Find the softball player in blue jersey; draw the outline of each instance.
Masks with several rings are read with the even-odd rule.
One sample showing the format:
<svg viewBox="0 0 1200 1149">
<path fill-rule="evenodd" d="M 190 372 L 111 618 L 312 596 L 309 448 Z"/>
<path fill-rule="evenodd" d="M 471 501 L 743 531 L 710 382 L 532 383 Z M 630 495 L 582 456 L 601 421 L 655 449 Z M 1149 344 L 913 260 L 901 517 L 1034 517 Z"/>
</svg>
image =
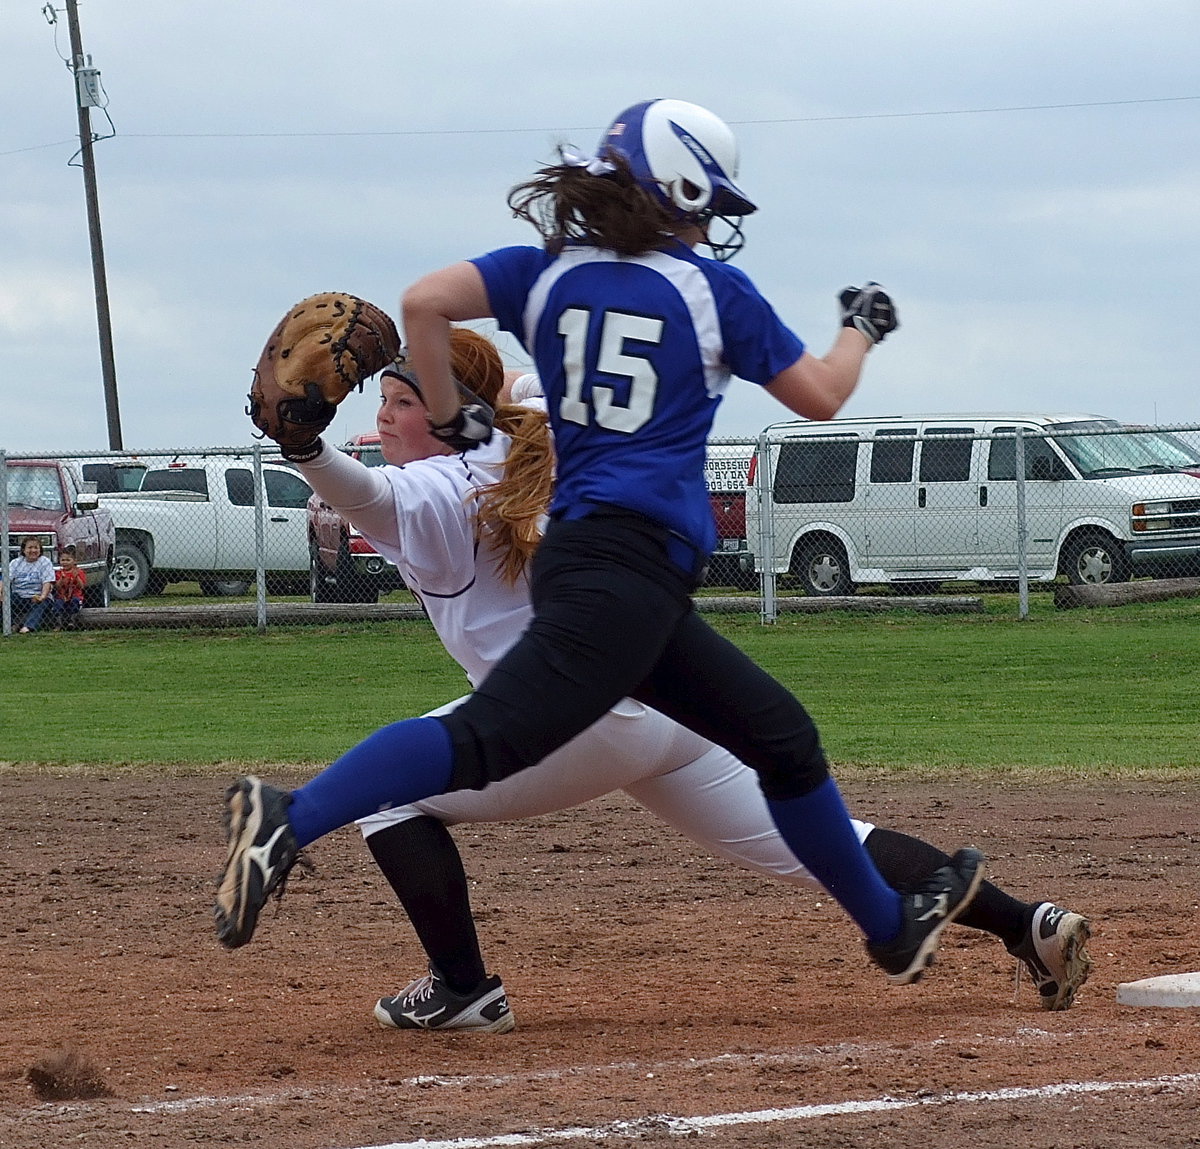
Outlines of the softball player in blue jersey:
<svg viewBox="0 0 1200 1149">
<path fill-rule="evenodd" d="M 715 535 L 702 474 L 705 443 L 718 404 L 733 374 L 758 384 L 798 415 L 833 417 L 858 382 L 867 351 L 898 325 L 890 298 L 874 283 L 841 292 L 842 330 L 825 357 L 811 355 L 744 276 L 723 262 L 741 247 L 740 218 L 755 208 L 736 185 L 736 142 L 728 126 L 704 108 L 674 100 L 651 100 L 628 109 L 609 128 L 594 158 L 570 152 L 509 195 L 513 208 L 542 231 L 543 248 L 507 248 L 434 273 L 407 290 L 403 302 L 405 330 L 435 435 L 465 452 L 490 439 L 489 411 L 462 401 L 449 367 L 450 322 L 492 316 L 530 350 L 542 381 L 556 442 L 557 474 L 551 519 L 530 571 L 533 619 L 522 637 L 463 704 L 448 714 L 398 722 L 379 731 L 289 795 L 248 776 L 227 794 L 228 854 L 215 905 L 218 936 L 229 948 L 249 941 L 262 905 L 308 842 L 367 813 L 450 790 L 484 787 L 544 759 L 630 694 L 728 749 L 757 772 L 772 818 L 790 849 L 860 926 L 871 958 L 899 985 L 917 980 L 929 963 L 943 929 L 967 907 L 983 877 L 983 856 L 966 848 L 912 891 L 900 894 L 884 882 L 853 830 L 809 715 L 792 695 L 698 617 L 690 602 Z M 716 259 L 695 254 L 707 245 Z"/>
</svg>

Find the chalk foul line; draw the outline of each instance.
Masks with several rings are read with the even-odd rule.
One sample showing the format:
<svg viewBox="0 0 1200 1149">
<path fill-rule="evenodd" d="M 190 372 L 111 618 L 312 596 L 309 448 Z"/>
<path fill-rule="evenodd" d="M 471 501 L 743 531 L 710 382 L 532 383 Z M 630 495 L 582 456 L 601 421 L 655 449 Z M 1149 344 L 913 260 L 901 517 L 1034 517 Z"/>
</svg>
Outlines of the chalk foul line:
<svg viewBox="0 0 1200 1149">
<path fill-rule="evenodd" d="M 637 1136 L 660 1130 L 680 1136 L 730 1126 L 802 1121 L 826 1117 L 901 1110 L 934 1105 L 972 1105 L 996 1102 L 1051 1099 L 1060 1097 L 1172 1087 L 1188 1090 L 1200 1086 L 1200 1073 L 1164 1076 L 1136 1081 L 1065 1082 L 1038 1087 L 1013 1087 L 986 1091 L 956 1092 L 905 1099 L 886 1096 L 875 1099 L 692 1117 L 657 1116 L 613 1122 L 602 1126 L 535 1130 L 531 1132 L 433 1141 L 425 1139 L 368 1146 L 362 1149 L 501 1149 L 505 1147 L 534 1146 L 579 1139 L 604 1140 L 609 1138 Z"/>
</svg>

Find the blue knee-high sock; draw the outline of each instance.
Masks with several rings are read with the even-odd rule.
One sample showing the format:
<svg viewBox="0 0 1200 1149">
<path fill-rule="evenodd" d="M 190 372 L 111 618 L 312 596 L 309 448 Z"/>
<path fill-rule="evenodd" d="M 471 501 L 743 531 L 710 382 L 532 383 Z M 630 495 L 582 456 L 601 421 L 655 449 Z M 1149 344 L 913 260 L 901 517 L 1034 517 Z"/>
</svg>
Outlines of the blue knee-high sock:
<svg viewBox="0 0 1200 1149">
<path fill-rule="evenodd" d="M 798 798 L 767 801 L 770 813 L 782 837 L 795 855 L 849 914 L 872 944 L 888 941 L 897 936 L 901 923 L 901 898 L 883 879 L 855 833 L 838 789 L 831 776 L 814 790 Z"/>
<path fill-rule="evenodd" d="M 446 791 L 453 765 L 453 751 L 448 729 L 436 718 L 420 718 L 396 722 L 380 729 L 347 752 L 310 781 L 293 792 L 288 814 L 299 847 L 303 847 L 341 826 L 385 808 L 402 805 Z"/>
</svg>

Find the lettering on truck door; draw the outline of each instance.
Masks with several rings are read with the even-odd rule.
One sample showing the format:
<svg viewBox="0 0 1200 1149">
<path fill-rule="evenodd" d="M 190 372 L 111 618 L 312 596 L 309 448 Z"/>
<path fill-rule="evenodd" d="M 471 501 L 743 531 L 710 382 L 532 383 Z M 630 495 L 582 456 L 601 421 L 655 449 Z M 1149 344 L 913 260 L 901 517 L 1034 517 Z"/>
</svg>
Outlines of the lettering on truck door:
<svg viewBox="0 0 1200 1149">
<path fill-rule="evenodd" d="M 745 510 L 748 473 L 753 447 L 710 444 L 706 455 L 705 468 L 705 480 L 717 528 L 719 551 L 741 551 L 746 546 L 746 531 Z"/>
</svg>

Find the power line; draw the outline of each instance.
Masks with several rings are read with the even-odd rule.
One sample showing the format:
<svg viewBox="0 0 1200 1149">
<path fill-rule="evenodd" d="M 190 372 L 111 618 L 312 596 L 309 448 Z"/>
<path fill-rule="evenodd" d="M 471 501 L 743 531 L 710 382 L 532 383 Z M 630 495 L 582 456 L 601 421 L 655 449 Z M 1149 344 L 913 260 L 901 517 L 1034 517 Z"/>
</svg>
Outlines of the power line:
<svg viewBox="0 0 1200 1149">
<path fill-rule="evenodd" d="M 53 141 L 48 143 L 38 144 L 3 152 L 0 152 L 0 156 L 4 156 L 13 155 L 56 147 L 66 144 L 73 144 L 77 142 L 76 136 L 68 139 Z"/>
<path fill-rule="evenodd" d="M 979 115 L 1193 102 L 1200 100 L 1200 95 L 1180 96 L 948 109 L 737 120 L 727 121 L 733 126 L 760 126 Z M 599 126 L 568 128 L 531 128 L 416 129 L 384 131 L 147 133 L 122 133 L 123 139 L 272 139 L 373 137 L 377 138 L 496 135 L 503 134 L 557 134 L 600 131 Z M 4 156 L 55 146 L 51 143 L 0 152 Z"/>
<path fill-rule="evenodd" d="M 1164 103 L 1200 100 L 1200 95 L 1120 100 L 936 110 L 886 113 L 866 113 L 753 120 L 729 120 L 730 126 L 786 125 L 790 124 L 967 115 Z M 600 127 L 593 126 L 585 128 L 418 129 L 386 131 L 326 132 L 137 134 L 137 138 L 247 138 L 342 137 L 365 136 L 400 137 L 549 133 L 599 131 Z"/>
</svg>

